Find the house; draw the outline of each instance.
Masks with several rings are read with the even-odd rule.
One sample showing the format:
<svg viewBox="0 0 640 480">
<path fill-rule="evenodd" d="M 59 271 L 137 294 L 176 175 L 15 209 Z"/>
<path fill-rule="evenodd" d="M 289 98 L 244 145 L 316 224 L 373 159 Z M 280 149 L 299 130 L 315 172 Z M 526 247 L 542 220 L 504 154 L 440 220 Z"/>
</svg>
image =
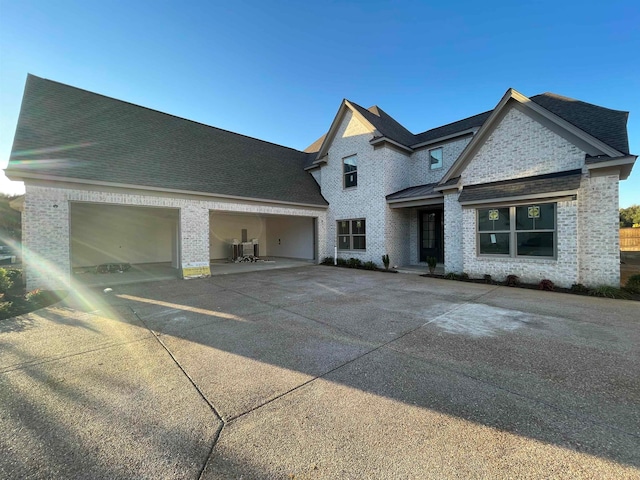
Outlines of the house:
<svg viewBox="0 0 640 480">
<path fill-rule="evenodd" d="M 561 286 L 619 284 L 618 182 L 628 177 L 637 156 L 629 154 L 626 125 L 628 114 L 548 93 L 527 97 L 510 88 L 493 110 L 414 135 L 379 107 L 364 108 L 345 99 L 326 133 L 303 152 L 205 125 L 30 75 L 27 81 L 7 177 L 25 182 L 23 229 L 28 288 L 67 286 L 74 267 L 115 261 L 132 263 L 169 262 L 184 273 L 207 273 L 211 259 L 228 258 L 231 241 L 255 239 L 263 255 L 319 260 L 338 251 L 339 256 L 377 262 L 387 253 L 395 265 L 418 265 L 435 256 L 447 272 L 465 272 L 472 276 L 492 275 L 496 280 L 513 273 L 531 282 L 547 278 Z"/>
</svg>

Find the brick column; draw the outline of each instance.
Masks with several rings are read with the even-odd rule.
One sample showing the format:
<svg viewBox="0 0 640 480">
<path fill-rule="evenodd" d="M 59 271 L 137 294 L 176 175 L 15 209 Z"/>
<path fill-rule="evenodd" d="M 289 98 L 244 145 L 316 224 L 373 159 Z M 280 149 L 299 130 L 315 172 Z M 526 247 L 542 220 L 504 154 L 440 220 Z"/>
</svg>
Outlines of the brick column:
<svg viewBox="0 0 640 480">
<path fill-rule="evenodd" d="M 445 254 L 445 272 L 451 272 L 460 273 L 464 271 L 463 256 L 463 240 L 470 240 L 463 238 L 463 220 L 462 207 L 458 201 L 459 193 L 457 190 L 444 192 L 444 230 L 445 244 L 444 248 Z M 475 237 L 473 241 L 475 245 Z"/>
<path fill-rule="evenodd" d="M 210 260 L 209 247 L 209 208 L 193 205 L 189 205 L 181 208 L 180 213 L 180 234 L 181 268 L 185 271 L 184 269 L 205 268 L 208 273 Z"/>
<path fill-rule="evenodd" d="M 70 284 L 70 228 L 69 203 L 64 190 L 49 188 L 27 186 L 26 190 L 24 210 L 22 214 L 22 225 L 23 259 L 25 266 L 26 284 L 28 291 L 38 288 L 45 289 L 68 289 Z"/>
</svg>

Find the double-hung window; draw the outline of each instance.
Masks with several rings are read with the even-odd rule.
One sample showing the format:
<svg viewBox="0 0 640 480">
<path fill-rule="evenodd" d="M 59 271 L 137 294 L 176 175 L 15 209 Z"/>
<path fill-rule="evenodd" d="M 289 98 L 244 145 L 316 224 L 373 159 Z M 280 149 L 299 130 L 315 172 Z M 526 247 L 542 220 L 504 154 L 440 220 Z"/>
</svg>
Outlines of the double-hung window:
<svg viewBox="0 0 640 480">
<path fill-rule="evenodd" d="M 477 209 L 477 243 L 479 255 L 499 255 L 517 257 L 525 257 L 529 256 L 555 258 L 557 253 L 556 228 L 556 203 L 546 203 L 481 209 Z"/>
<path fill-rule="evenodd" d="M 357 155 L 353 155 L 343 159 L 343 187 L 346 188 L 357 187 Z"/>
<path fill-rule="evenodd" d="M 341 220 L 337 221 L 338 242 L 338 250 L 366 250 L 366 226 L 365 219 L 354 219 L 352 220 Z"/>
</svg>

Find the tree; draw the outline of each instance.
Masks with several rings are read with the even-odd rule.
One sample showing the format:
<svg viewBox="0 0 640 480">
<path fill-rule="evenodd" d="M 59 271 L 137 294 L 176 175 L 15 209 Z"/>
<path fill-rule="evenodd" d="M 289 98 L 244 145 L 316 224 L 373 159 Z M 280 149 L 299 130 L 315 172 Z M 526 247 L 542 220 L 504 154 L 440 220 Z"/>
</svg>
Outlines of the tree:
<svg viewBox="0 0 640 480">
<path fill-rule="evenodd" d="M 21 213 L 11 208 L 9 204 L 11 201 L 18 197 L 17 195 L 0 194 L 0 245 L 6 244 L 10 241 L 20 242 L 22 234 L 21 229 Z"/>
<path fill-rule="evenodd" d="M 620 217 L 620 228 L 640 226 L 640 205 L 635 204 L 629 207 L 619 209 Z"/>
</svg>

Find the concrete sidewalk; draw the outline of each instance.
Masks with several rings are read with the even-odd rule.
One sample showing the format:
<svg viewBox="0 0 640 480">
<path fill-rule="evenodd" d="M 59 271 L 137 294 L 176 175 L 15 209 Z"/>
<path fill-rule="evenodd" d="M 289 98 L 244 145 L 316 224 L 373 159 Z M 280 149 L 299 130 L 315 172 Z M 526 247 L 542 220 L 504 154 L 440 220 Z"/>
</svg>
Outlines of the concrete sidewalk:
<svg viewBox="0 0 640 480">
<path fill-rule="evenodd" d="M 110 295 L 85 291 L 62 304 L 0 324 L 0 477 L 185 478 L 483 478 L 491 477 L 568 478 L 640 478 L 640 320 L 637 303 L 431 279 L 416 276 L 310 266 L 184 281 L 178 280 L 116 287 Z"/>
</svg>

